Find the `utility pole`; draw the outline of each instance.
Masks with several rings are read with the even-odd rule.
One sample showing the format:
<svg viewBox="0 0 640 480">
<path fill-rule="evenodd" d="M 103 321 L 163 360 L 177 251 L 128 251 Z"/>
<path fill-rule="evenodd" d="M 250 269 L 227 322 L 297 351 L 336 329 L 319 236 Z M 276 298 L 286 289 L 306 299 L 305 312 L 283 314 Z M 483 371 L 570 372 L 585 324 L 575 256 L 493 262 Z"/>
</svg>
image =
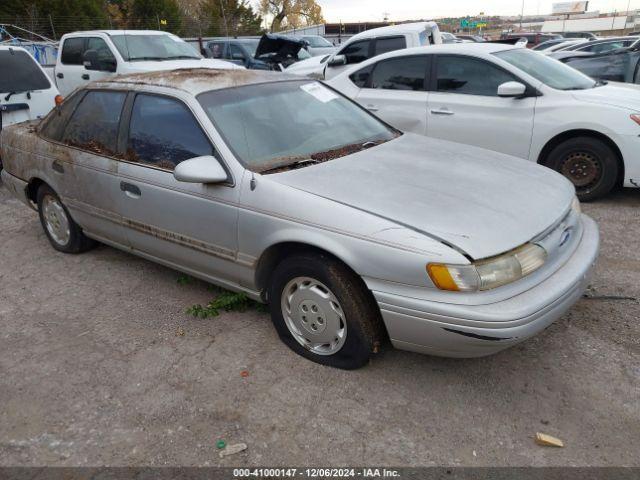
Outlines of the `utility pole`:
<svg viewBox="0 0 640 480">
<path fill-rule="evenodd" d="M 522 31 L 523 19 L 524 14 L 524 10 L 525 0 L 522 0 L 521 14 L 520 21 L 520 31 Z"/>
</svg>

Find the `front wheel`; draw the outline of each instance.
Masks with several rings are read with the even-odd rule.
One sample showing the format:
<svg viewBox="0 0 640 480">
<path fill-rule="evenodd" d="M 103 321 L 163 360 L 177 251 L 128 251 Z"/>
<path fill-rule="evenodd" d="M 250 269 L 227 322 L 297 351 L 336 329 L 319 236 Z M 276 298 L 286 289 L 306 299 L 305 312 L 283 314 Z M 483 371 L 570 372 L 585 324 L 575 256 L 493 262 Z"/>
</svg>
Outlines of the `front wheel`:
<svg viewBox="0 0 640 480">
<path fill-rule="evenodd" d="M 572 182 L 576 189 L 576 193 L 581 201 L 590 201 L 606 195 L 613 189 L 617 181 L 619 173 L 619 161 L 618 156 L 610 146 L 600 140 L 589 137 L 576 137 L 563 142 L 552 150 L 544 164 L 562 174 Z"/>
<path fill-rule="evenodd" d="M 360 278 L 337 260 L 321 254 L 302 254 L 285 259 L 274 272 L 269 290 L 270 311 L 273 323 L 281 339 L 295 352 L 317 363 L 344 369 L 354 369 L 365 365 L 374 351 L 378 348 L 384 334 L 380 313 L 371 295 Z"/>
</svg>

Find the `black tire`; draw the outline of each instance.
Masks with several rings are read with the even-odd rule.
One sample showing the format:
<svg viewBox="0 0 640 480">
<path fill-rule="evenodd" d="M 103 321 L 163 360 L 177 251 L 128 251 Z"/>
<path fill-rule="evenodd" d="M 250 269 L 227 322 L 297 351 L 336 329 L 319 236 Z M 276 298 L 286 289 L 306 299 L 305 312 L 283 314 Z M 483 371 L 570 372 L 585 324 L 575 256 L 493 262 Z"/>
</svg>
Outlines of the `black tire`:
<svg viewBox="0 0 640 480">
<path fill-rule="evenodd" d="M 341 263 L 328 255 L 311 253 L 302 253 L 285 259 L 276 268 L 271 278 L 268 295 L 271 318 L 282 341 L 294 351 L 300 355 L 317 363 L 343 369 L 356 369 L 367 364 L 372 353 L 376 353 L 386 335 L 380 312 L 371 294 L 367 289 L 362 279 Z M 282 293 L 289 282 L 298 277 L 307 277 L 318 281 L 327 287 L 338 301 L 343 313 L 346 326 L 346 338 L 340 349 L 329 355 L 318 354 L 303 346 L 294 336 L 285 322 L 282 305 Z"/>
<path fill-rule="evenodd" d="M 91 249 L 97 245 L 95 241 L 85 236 L 80 226 L 76 224 L 66 208 L 62 203 L 58 195 L 47 185 L 44 184 L 39 187 L 37 194 L 37 202 L 40 221 L 44 231 L 53 248 L 64 253 L 81 253 Z M 56 200 L 62 208 L 68 222 L 69 232 L 68 241 L 61 243 L 54 238 L 48 228 L 43 209 L 44 201 L 48 196 Z"/>
<path fill-rule="evenodd" d="M 574 184 L 578 196 L 581 201 L 591 201 L 606 195 L 615 187 L 620 173 L 619 158 L 615 151 L 603 141 L 590 137 L 576 137 L 565 141 L 553 149 L 548 156 L 544 164 L 562 174 Z"/>
</svg>

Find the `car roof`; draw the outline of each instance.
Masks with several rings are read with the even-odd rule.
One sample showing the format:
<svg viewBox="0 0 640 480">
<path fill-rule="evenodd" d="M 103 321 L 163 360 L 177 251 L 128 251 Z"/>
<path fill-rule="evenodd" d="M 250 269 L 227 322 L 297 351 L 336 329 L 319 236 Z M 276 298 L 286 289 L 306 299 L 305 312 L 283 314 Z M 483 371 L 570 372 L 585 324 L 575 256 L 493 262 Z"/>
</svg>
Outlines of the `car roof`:
<svg viewBox="0 0 640 480">
<path fill-rule="evenodd" d="M 91 30 L 89 31 L 78 31 L 64 35 L 68 37 L 79 36 L 85 36 L 93 34 L 104 34 L 112 36 L 125 35 L 133 36 L 134 35 L 173 35 L 169 32 L 154 30 Z"/>
<path fill-rule="evenodd" d="M 139 73 L 115 77 L 91 83 L 91 88 L 129 88 L 133 89 L 142 86 L 170 88 L 187 92 L 194 95 L 209 91 L 262 83 L 269 83 L 294 80 L 305 81 L 304 77 L 277 72 L 241 69 L 184 68 L 180 69 Z M 316 80 L 306 79 L 309 83 Z"/>
<path fill-rule="evenodd" d="M 409 48 L 386 53 L 375 57 L 376 59 L 416 54 L 417 53 L 459 53 L 490 54 L 502 51 L 523 48 L 508 44 L 485 42 L 478 42 L 476 43 L 464 43 L 442 44 Z"/>
<path fill-rule="evenodd" d="M 352 36 L 349 40 L 349 42 L 355 40 L 378 37 L 379 36 L 393 34 L 400 34 L 412 32 L 420 32 L 426 29 L 431 29 L 438 26 L 435 22 L 415 22 L 411 23 L 406 23 L 376 28 L 364 31 Z"/>
</svg>

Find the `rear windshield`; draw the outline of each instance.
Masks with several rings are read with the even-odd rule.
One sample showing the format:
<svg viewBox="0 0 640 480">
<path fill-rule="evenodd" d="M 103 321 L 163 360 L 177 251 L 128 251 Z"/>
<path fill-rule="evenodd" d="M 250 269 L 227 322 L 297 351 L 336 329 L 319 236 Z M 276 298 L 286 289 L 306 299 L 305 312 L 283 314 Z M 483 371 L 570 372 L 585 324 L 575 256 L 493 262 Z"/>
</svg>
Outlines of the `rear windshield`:
<svg viewBox="0 0 640 480">
<path fill-rule="evenodd" d="M 27 52 L 16 49 L 9 49 L 7 50 L 0 50 L 0 93 L 21 92 L 49 89 L 51 85 L 47 77 L 38 66 L 33 58 Z"/>
</svg>

